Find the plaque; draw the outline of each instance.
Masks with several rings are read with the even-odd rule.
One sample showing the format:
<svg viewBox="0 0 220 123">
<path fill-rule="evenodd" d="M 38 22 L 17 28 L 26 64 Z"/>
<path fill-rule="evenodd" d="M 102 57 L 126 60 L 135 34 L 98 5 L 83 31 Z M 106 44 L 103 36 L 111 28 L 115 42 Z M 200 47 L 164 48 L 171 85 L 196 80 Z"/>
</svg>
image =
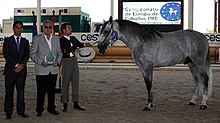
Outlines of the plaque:
<svg viewBox="0 0 220 123">
<path fill-rule="evenodd" d="M 45 57 L 45 62 L 46 60 L 47 64 L 54 64 L 56 58 L 55 57 L 50 51 Z"/>
</svg>

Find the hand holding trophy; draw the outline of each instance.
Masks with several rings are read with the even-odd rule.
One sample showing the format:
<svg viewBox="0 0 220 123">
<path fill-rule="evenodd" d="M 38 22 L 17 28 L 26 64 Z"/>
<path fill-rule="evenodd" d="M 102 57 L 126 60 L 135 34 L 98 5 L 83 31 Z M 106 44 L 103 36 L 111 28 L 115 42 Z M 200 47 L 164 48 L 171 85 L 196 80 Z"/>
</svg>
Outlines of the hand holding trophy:
<svg viewBox="0 0 220 123">
<path fill-rule="evenodd" d="M 54 67 L 59 66 L 59 62 L 57 61 L 55 61 L 53 65 Z"/>
<path fill-rule="evenodd" d="M 45 67 L 49 66 L 49 65 L 46 61 L 42 61 L 41 64 L 44 68 Z"/>
</svg>

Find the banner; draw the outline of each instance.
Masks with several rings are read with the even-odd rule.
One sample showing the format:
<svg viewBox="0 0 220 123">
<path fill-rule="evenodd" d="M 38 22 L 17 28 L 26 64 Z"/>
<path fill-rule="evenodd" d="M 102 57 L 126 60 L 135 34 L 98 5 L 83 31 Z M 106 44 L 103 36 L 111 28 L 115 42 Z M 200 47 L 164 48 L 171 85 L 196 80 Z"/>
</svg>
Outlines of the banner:
<svg viewBox="0 0 220 123">
<path fill-rule="evenodd" d="M 61 9 L 59 12 L 59 34 L 58 35 L 60 39 L 62 36 L 61 30 L 62 20 Z"/>
<path fill-rule="evenodd" d="M 33 37 L 38 34 L 37 32 L 36 19 L 35 13 L 36 12 L 32 11 L 33 16 L 33 20 L 32 33 L 32 39 L 33 41 Z"/>
<path fill-rule="evenodd" d="M 99 34 L 97 33 L 72 33 L 71 35 L 76 37 L 80 42 L 85 43 L 93 43 L 99 40 Z M 202 33 L 206 36 L 207 40 L 208 38 L 209 46 L 220 46 L 220 33 Z M 0 33 L 0 44 L 3 44 L 5 38 L 10 36 L 14 34 L 12 33 Z M 22 33 L 21 35 L 29 40 L 31 44 L 32 38 L 32 33 Z M 118 41 L 113 45 L 120 46 L 125 46 L 124 42 Z"/>
<path fill-rule="evenodd" d="M 55 35 L 55 31 L 54 24 L 55 16 L 54 18 L 55 14 L 55 11 L 53 9 L 52 14 L 53 12 L 51 23 L 52 21 L 52 34 Z"/>
</svg>

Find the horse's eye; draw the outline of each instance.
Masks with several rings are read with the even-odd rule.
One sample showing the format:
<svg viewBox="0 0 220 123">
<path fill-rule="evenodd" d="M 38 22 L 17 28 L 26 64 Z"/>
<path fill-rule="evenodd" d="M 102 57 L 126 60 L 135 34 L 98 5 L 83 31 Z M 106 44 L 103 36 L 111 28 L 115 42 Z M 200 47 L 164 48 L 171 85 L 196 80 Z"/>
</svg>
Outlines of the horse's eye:
<svg viewBox="0 0 220 123">
<path fill-rule="evenodd" d="M 107 34 L 109 32 L 106 30 L 104 30 L 104 34 Z"/>
</svg>

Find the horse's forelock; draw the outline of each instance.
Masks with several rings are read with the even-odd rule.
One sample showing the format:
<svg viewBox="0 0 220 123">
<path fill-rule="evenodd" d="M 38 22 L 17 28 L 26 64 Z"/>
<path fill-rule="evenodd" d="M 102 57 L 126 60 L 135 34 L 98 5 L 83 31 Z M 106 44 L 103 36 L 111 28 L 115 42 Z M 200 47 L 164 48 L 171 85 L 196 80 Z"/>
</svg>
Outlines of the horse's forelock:
<svg viewBox="0 0 220 123">
<path fill-rule="evenodd" d="M 102 34 L 108 22 L 108 21 L 104 23 L 103 24 L 100 30 L 100 34 Z"/>
<path fill-rule="evenodd" d="M 106 21 L 102 26 L 100 30 L 100 36 L 105 30 L 108 31 L 110 30 L 112 25 L 110 24 L 113 24 L 108 21 Z"/>
</svg>

